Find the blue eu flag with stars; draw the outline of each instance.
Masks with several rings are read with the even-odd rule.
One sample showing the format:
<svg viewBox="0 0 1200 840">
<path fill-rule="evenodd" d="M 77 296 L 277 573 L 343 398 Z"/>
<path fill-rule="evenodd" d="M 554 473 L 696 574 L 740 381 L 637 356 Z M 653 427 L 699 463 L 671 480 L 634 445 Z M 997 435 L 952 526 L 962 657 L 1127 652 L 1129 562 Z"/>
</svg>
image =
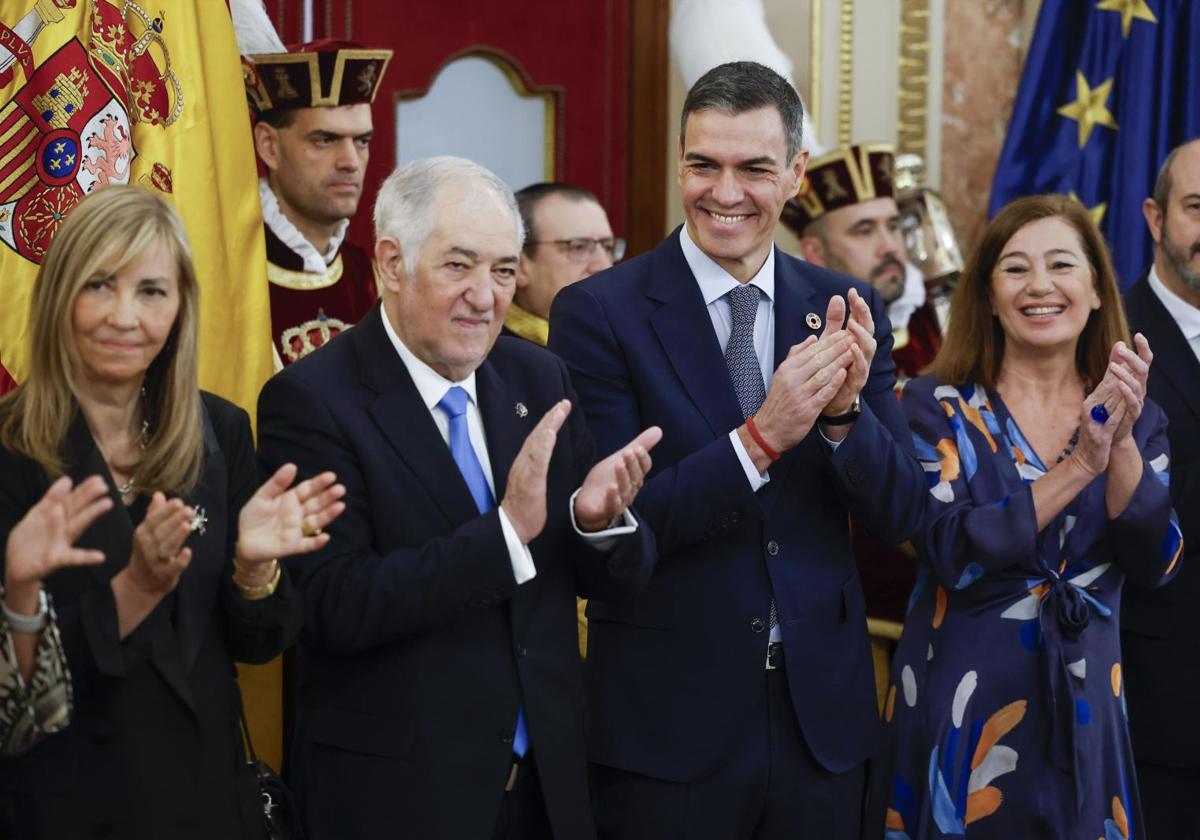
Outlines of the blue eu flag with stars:
<svg viewBox="0 0 1200 840">
<path fill-rule="evenodd" d="M 990 216 L 1016 197 L 1040 193 L 1071 194 L 1086 206 L 1108 239 L 1123 288 L 1140 278 L 1152 261 L 1152 243 L 1141 211 L 1142 201 L 1151 194 L 1159 165 L 1172 147 L 1200 136 L 1200 4 L 1194 0 L 1043 0 L 992 188 Z"/>
</svg>

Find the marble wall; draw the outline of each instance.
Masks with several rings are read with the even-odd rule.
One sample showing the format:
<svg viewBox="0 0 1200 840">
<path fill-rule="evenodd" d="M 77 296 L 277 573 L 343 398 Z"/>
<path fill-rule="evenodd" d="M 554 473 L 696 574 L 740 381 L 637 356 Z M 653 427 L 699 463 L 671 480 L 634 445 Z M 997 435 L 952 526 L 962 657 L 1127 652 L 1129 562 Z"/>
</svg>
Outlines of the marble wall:
<svg viewBox="0 0 1200 840">
<path fill-rule="evenodd" d="M 977 243 L 987 222 L 987 208 L 992 181 L 1010 118 L 1026 50 L 1040 3 L 1029 0 L 950 0 L 945 4 L 943 55 L 941 133 L 940 189 L 966 255 Z"/>
</svg>

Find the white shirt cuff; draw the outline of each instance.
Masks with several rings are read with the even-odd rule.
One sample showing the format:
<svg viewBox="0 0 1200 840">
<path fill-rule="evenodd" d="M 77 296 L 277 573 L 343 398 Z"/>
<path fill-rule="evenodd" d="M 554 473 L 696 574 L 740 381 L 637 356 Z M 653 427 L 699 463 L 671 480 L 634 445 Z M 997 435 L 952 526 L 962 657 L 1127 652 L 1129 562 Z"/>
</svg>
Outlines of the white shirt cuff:
<svg viewBox="0 0 1200 840">
<path fill-rule="evenodd" d="M 753 492 L 756 492 L 771 481 L 769 475 L 765 472 L 760 474 L 755 467 L 753 461 L 744 446 L 735 428 L 730 433 L 729 437 L 736 455 L 742 467 Z"/>
<path fill-rule="evenodd" d="M 832 449 L 834 452 L 840 446 L 844 439 L 837 441 L 832 440 L 826 436 L 820 426 L 819 422 L 818 420 L 817 429 L 821 437 Z"/>
<path fill-rule="evenodd" d="M 522 584 L 534 578 L 537 573 L 529 547 L 522 543 L 513 525 L 502 508 L 498 508 L 499 517 L 515 580 L 518 585 Z"/>
<path fill-rule="evenodd" d="M 595 532 L 583 532 L 578 526 L 574 512 L 574 502 L 581 488 L 573 493 L 569 501 L 569 512 L 571 524 L 575 531 L 598 551 L 606 551 L 614 546 L 620 537 L 634 533 L 638 527 L 638 523 L 636 519 L 628 508 L 612 521 L 607 529 Z"/>
</svg>

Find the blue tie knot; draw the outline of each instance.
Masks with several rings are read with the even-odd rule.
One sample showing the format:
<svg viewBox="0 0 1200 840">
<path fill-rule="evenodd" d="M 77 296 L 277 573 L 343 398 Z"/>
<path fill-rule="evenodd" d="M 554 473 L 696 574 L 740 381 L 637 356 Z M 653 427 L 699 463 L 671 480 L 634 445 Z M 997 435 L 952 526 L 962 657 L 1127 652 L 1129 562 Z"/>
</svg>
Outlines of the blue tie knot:
<svg viewBox="0 0 1200 840">
<path fill-rule="evenodd" d="M 469 401 L 469 396 L 466 390 L 460 386 L 452 386 L 438 403 L 438 407 L 440 408 L 452 419 L 464 415 Z"/>
</svg>

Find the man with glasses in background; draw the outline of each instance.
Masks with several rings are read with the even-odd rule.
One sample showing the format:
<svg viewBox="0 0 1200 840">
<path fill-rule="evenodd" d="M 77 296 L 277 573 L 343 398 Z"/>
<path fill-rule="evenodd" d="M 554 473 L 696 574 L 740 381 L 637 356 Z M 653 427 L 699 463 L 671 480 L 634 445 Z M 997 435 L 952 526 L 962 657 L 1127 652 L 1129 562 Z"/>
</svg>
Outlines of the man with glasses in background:
<svg viewBox="0 0 1200 840">
<path fill-rule="evenodd" d="M 504 323 L 503 333 L 525 339 L 543 347 L 547 344 L 550 306 L 558 290 L 610 267 L 624 256 L 625 241 L 614 236 L 605 211 L 594 194 L 583 188 L 559 182 L 531 184 L 515 194 L 527 235 L 516 274 L 516 290 Z M 580 656 L 586 658 L 587 638 L 586 599 L 577 599 L 577 622 Z"/>
<path fill-rule="evenodd" d="M 527 233 L 517 273 L 517 288 L 504 325 L 507 333 L 526 339 L 544 347 L 547 343 L 549 310 L 554 297 L 562 288 L 610 267 L 624 255 L 625 243 L 614 236 L 605 211 L 594 194 L 586 189 L 569 184 L 554 182 L 529 185 L 515 194 Z"/>
</svg>

